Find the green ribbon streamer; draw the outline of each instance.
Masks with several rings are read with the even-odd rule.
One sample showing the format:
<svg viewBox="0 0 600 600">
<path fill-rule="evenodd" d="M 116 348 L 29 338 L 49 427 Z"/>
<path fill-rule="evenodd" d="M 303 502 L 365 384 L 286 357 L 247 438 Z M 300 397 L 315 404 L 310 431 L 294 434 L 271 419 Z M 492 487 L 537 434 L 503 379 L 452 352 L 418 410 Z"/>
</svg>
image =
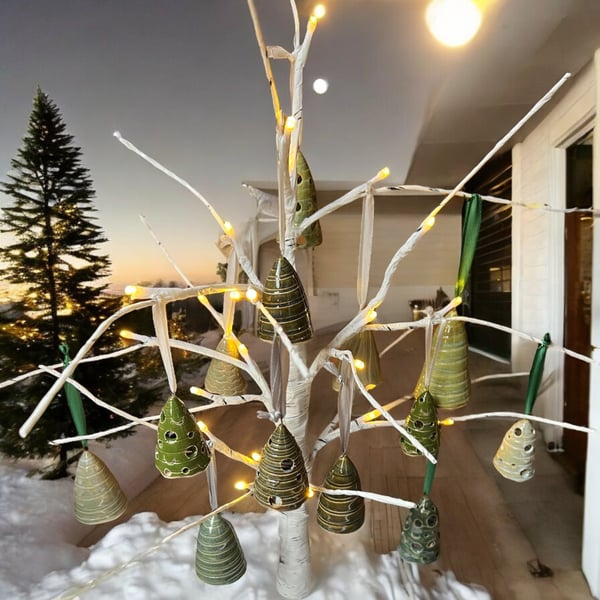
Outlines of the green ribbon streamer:
<svg viewBox="0 0 600 600">
<path fill-rule="evenodd" d="M 462 296 L 466 283 L 468 279 L 478 239 L 482 215 L 482 199 L 478 194 L 474 194 L 465 201 L 465 208 L 462 233 L 462 238 L 461 253 L 457 280 L 455 288 L 455 297 Z"/>
<path fill-rule="evenodd" d="M 530 415 L 533 409 L 537 397 L 543 374 L 545 360 L 547 348 L 551 343 L 550 333 L 546 333 L 543 338 L 542 342 L 538 346 L 533 359 L 529 377 L 524 414 Z"/>
<path fill-rule="evenodd" d="M 66 382 L 64 387 L 68 405 L 76 430 L 79 436 L 83 436 L 87 434 L 86 418 L 82 400 L 78 389 L 73 386 L 70 382 Z M 63 364 L 66 368 L 70 361 L 68 344 L 62 344 L 58 347 L 63 356 Z M 88 444 L 87 440 L 81 440 L 83 448 L 87 448 Z"/>
<path fill-rule="evenodd" d="M 433 463 L 428 460 L 427 461 L 426 471 L 425 475 L 423 489 L 423 494 L 429 496 L 431 491 L 432 486 L 436 468 L 436 463 Z"/>
</svg>

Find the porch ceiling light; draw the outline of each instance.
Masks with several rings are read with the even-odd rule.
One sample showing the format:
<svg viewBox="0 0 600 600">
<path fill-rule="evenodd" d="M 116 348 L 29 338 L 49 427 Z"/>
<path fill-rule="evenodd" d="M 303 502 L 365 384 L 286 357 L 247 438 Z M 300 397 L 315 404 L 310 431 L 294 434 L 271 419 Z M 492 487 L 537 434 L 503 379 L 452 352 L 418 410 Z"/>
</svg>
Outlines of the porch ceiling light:
<svg viewBox="0 0 600 600">
<path fill-rule="evenodd" d="M 427 7 L 425 14 L 426 23 L 433 36 L 444 45 L 451 47 L 457 47 L 467 44 L 476 34 L 481 24 L 481 13 L 474 0 L 432 0 Z"/>
</svg>

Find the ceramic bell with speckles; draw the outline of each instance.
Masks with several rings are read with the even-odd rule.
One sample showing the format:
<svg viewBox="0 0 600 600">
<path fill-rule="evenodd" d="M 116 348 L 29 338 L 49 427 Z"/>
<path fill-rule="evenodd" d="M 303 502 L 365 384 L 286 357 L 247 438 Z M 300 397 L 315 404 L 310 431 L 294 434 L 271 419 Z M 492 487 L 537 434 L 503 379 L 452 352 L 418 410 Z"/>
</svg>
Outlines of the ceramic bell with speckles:
<svg viewBox="0 0 600 600">
<path fill-rule="evenodd" d="M 225 396 L 235 396 L 244 394 L 246 390 L 247 385 L 242 373 L 241 369 L 236 366 L 219 359 L 213 358 L 209 365 L 205 379 L 204 386 L 208 392 Z M 217 346 L 216 350 L 221 353 L 239 360 L 240 356 L 236 343 L 232 338 L 224 336 Z"/>
<path fill-rule="evenodd" d="M 209 517 L 200 524 L 197 539 L 195 562 L 195 572 L 199 579 L 210 585 L 227 585 L 233 583 L 242 577 L 246 570 L 246 560 L 234 529 L 230 522 L 218 513 Z"/>
<path fill-rule="evenodd" d="M 297 156 L 297 200 L 296 211 L 294 217 L 294 225 L 300 225 L 304 219 L 309 217 L 317 211 L 317 204 L 316 191 L 313 178 L 310 169 L 302 152 L 298 151 Z M 303 230 L 297 237 L 296 244 L 298 248 L 306 248 L 318 246 L 322 243 L 322 233 L 319 221 L 317 221 Z"/>
<path fill-rule="evenodd" d="M 127 507 L 127 499 L 115 477 L 103 461 L 89 450 L 84 450 L 79 459 L 74 480 L 74 515 L 80 523 L 92 525 L 113 521 L 122 515 Z"/>
<path fill-rule="evenodd" d="M 404 428 L 418 440 L 432 455 L 437 457 L 439 450 L 439 427 L 437 413 L 433 397 L 428 391 L 424 391 L 414 402 L 406 419 Z M 410 440 L 404 436 L 400 436 L 400 445 L 403 452 L 409 456 L 419 456 L 423 453 L 416 448 Z"/>
<path fill-rule="evenodd" d="M 532 478 L 535 472 L 534 461 L 536 432 L 530 421 L 526 419 L 521 419 L 512 425 L 505 435 L 493 459 L 494 466 L 499 473 L 507 479 L 518 482 L 523 482 Z"/>
<path fill-rule="evenodd" d="M 264 507 L 282 510 L 292 510 L 298 508 L 304 503 L 308 489 L 308 478 L 301 450 L 296 441 L 284 424 L 280 423 L 268 440 L 263 450 L 256 474 L 253 493 L 256 501 Z"/>
<path fill-rule="evenodd" d="M 165 403 L 160 415 L 155 453 L 155 466 L 165 478 L 190 477 L 204 470 L 210 461 L 210 454 L 203 435 L 199 430 L 193 417 L 180 399 L 173 395 Z"/>
<path fill-rule="evenodd" d="M 358 530 L 363 525 L 365 516 L 365 507 L 364 498 L 357 496 L 320 493 L 317 511 L 317 521 L 320 527 L 334 533 L 350 533 Z M 323 484 L 324 488 L 335 490 L 361 490 L 360 478 L 355 466 L 346 454 L 342 454 L 330 470 Z"/>
<path fill-rule="evenodd" d="M 415 507 L 411 509 L 405 521 L 398 549 L 400 555 L 405 561 L 422 564 L 429 564 L 438 559 L 440 548 L 439 517 L 437 508 L 428 495 L 423 495 Z"/>
</svg>

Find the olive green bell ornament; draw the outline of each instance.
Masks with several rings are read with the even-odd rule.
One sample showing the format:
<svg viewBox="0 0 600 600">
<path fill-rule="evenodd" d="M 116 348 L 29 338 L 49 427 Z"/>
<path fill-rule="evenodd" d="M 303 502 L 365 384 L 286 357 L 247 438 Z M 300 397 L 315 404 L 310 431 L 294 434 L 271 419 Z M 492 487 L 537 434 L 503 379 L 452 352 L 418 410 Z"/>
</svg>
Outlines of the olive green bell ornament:
<svg viewBox="0 0 600 600">
<path fill-rule="evenodd" d="M 239 367 L 219 359 L 213 358 L 209 365 L 205 379 L 204 386 L 208 392 L 225 396 L 235 396 L 244 394 L 247 387 L 247 383 L 243 376 L 242 371 Z M 230 337 L 224 336 L 216 347 L 217 351 L 232 358 L 240 360 L 240 355 L 235 341 Z"/>
<path fill-rule="evenodd" d="M 415 400 L 405 421 L 405 429 L 417 439 L 434 457 L 438 456 L 440 443 L 438 418 L 434 400 L 431 394 L 426 390 Z M 409 456 L 421 456 L 422 452 L 415 447 L 407 437 L 401 436 L 400 441 L 400 445 L 403 452 Z"/>
<path fill-rule="evenodd" d="M 209 516 L 200 524 L 197 537 L 195 561 L 195 571 L 198 578 L 209 585 L 227 585 L 233 583 L 242 577 L 246 571 L 246 561 L 239 540 L 231 523 L 220 514 L 216 513 Z M 218 507 L 216 477 L 216 462 L 214 458 L 214 450 L 211 448 L 211 460 L 207 470 L 207 474 L 211 511 L 215 511 Z"/>
<path fill-rule="evenodd" d="M 280 256 L 274 263 L 266 280 L 262 296 L 262 303 L 272 316 L 280 325 L 292 343 L 297 343 L 309 340 L 312 336 L 312 327 L 308 303 L 302 284 L 299 277 L 292 266 L 286 258 Z M 261 311 L 259 316 L 258 327 L 258 335 L 262 340 L 271 341 L 275 335 L 273 325 Z"/>
<path fill-rule="evenodd" d="M 370 390 L 374 388 L 382 382 L 380 359 L 373 331 L 363 329 L 353 336 L 345 347 L 352 352 L 355 360 L 355 366 L 358 377 L 366 389 Z M 338 378 L 334 378 L 332 387 L 335 391 L 339 391 L 340 387 L 340 383 Z"/>
<path fill-rule="evenodd" d="M 297 201 L 296 210 L 294 218 L 294 225 L 299 226 L 305 218 L 309 217 L 317 211 L 316 191 L 313 178 L 311 172 L 304 156 L 300 150 L 297 151 L 297 163 L 296 167 L 297 173 L 297 190 L 296 195 Z M 322 234 L 319 220 L 300 232 L 296 240 L 296 246 L 299 248 L 308 248 L 317 246 L 322 243 Z"/>
<path fill-rule="evenodd" d="M 518 482 L 523 482 L 532 478 L 535 473 L 534 459 L 535 449 L 536 431 L 529 419 L 520 419 L 507 431 L 493 459 L 494 466 L 499 473 L 507 479 Z M 538 346 L 532 362 L 528 384 L 525 408 L 525 414 L 530 415 L 534 406 L 542 379 L 546 352 L 548 347 L 551 343 L 550 335 L 546 333 L 542 341 Z"/>
<path fill-rule="evenodd" d="M 287 354 L 282 349 L 280 338 L 277 334 L 272 347 L 270 377 L 274 413 L 271 418 L 279 422 L 263 448 L 256 473 L 253 489 L 254 498 L 262 506 L 284 511 L 297 509 L 304 503 L 308 489 L 308 478 L 302 453 L 294 437 L 282 422 L 285 412 L 285 391 L 287 383 L 286 360 L 281 361 L 281 353 Z"/>
<path fill-rule="evenodd" d="M 426 389 L 430 391 L 438 407 L 448 409 L 457 409 L 467 404 L 470 398 L 470 381 L 468 369 L 468 341 L 464 321 L 449 320 L 436 328 L 433 344 L 437 354 L 433 362 L 430 382 L 428 387 L 425 383 L 425 367 L 422 372 L 413 393 L 415 398 L 419 397 Z M 465 201 L 463 223 L 461 253 L 457 280 L 455 287 L 455 297 L 461 297 L 468 279 L 477 243 L 481 221 L 481 197 L 475 193 Z M 456 310 L 452 309 L 446 316 L 450 318 L 458 316 Z"/>
<path fill-rule="evenodd" d="M 401 558 L 408 562 L 422 564 L 430 564 L 439 558 L 440 546 L 439 515 L 437 508 L 429 496 L 435 470 L 435 464 L 428 462 L 423 494 L 416 506 L 410 510 L 406 518 L 398 547 L 398 551 Z"/>
<path fill-rule="evenodd" d="M 361 484 L 359 475 L 355 466 L 347 455 L 354 388 L 354 383 L 351 369 L 348 361 L 344 360 L 341 367 L 341 382 L 338 397 L 338 411 L 341 447 L 342 453 L 327 475 L 323 484 L 324 488 L 332 490 L 361 490 Z M 319 496 L 317 511 L 317 522 L 321 528 L 334 533 L 350 533 L 358 530 L 363 525 L 365 517 L 365 507 L 364 498 L 354 495 L 336 495 L 323 492 Z"/>
<path fill-rule="evenodd" d="M 127 507 L 127 498 L 116 479 L 104 462 L 89 450 L 85 449 L 79 458 L 74 481 L 74 514 L 77 520 L 84 524 L 94 525 L 115 520 L 125 512 Z"/>
<path fill-rule="evenodd" d="M 195 420 L 182 401 L 172 394 L 166 402 L 161 411 L 159 420 L 155 453 L 155 466 L 165 478 L 190 477 L 204 470 L 210 462 L 210 454 L 204 437 L 198 428 Z"/>
</svg>

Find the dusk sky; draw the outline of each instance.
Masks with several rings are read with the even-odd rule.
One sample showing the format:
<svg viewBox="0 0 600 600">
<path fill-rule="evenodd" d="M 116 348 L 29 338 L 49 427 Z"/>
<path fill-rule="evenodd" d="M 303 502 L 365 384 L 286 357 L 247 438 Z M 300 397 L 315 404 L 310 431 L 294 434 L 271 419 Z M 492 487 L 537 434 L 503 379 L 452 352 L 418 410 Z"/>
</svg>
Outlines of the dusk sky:
<svg viewBox="0 0 600 600">
<path fill-rule="evenodd" d="M 0 173 L 3 179 L 25 133 L 37 84 L 58 104 L 69 131 L 83 151 L 83 164 L 90 170 L 96 192 L 99 221 L 110 240 L 106 248 L 113 260 L 113 281 L 115 285 L 159 278 L 180 280 L 138 219 L 142 213 L 193 283 L 214 281 L 216 264 L 222 257 L 214 246 L 220 231 L 204 207 L 188 192 L 123 147 L 112 135 L 116 131 L 190 182 L 236 227 L 253 215 L 255 202 L 240 185 L 244 181 L 272 181 L 276 179 L 274 128 L 271 100 L 246 1 L 242 0 L 3 0 L 0 6 Z M 304 150 L 316 180 L 363 182 L 387 164 L 393 172 L 390 181 L 401 182 L 408 166 L 403 141 L 414 143 L 419 125 L 391 94 L 390 89 L 411 89 L 398 64 L 414 50 L 413 38 L 423 31 L 399 32 L 399 24 L 392 19 L 397 4 L 360 2 L 328 2 L 328 12 L 317 28 L 305 72 L 306 83 L 323 76 L 330 81 L 330 92 L 318 97 L 307 84 L 304 101 Z M 292 48 L 292 19 L 288 1 L 256 0 L 267 44 Z M 287 67 L 275 71 L 285 110 L 287 105 Z M 421 87 L 407 100 L 416 106 L 426 103 Z M 365 37 L 363 23 L 367 23 L 378 43 Z M 433 85 L 436 73 L 422 74 Z M 302 4 L 304 30 L 308 3 Z"/>
</svg>

